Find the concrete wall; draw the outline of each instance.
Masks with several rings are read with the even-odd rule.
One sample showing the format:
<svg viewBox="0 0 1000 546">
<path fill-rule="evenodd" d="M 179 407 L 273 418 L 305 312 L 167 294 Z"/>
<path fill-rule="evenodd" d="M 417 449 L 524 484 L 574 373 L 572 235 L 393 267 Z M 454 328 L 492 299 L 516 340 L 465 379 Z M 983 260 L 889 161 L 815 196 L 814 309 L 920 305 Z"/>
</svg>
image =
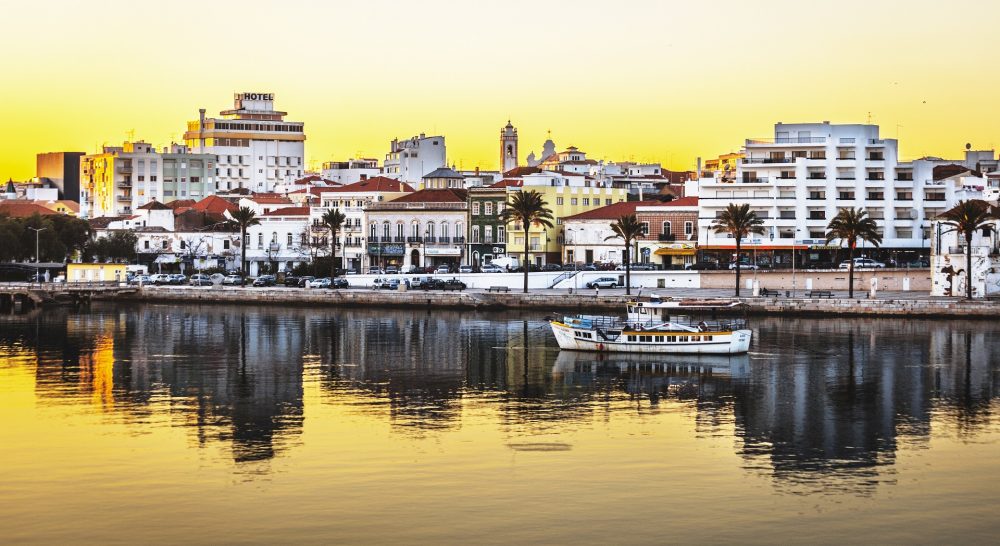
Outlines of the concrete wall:
<svg viewBox="0 0 1000 546">
<path fill-rule="evenodd" d="M 904 291 L 904 279 L 909 279 L 909 291 L 929 294 L 931 287 L 930 269 L 881 269 L 879 270 L 855 270 L 855 290 L 867 292 L 873 275 L 877 278 L 880 291 Z M 799 290 L 848 290 L 848 270 L 807 270 L 795 272 L 794 286 Z M 742 271 L 741 278 L 743 287 L 749 289 L 755 277 L 761 287 L 773 290 L 790 290 L 794 285 L 791 270 L 779 271 L 758 271 L 755 276 L 753 271 Z M 735 271 L 702 271 L 701 276 L 701 288 L 732 289 L 735 285 Z"/>
</svg>

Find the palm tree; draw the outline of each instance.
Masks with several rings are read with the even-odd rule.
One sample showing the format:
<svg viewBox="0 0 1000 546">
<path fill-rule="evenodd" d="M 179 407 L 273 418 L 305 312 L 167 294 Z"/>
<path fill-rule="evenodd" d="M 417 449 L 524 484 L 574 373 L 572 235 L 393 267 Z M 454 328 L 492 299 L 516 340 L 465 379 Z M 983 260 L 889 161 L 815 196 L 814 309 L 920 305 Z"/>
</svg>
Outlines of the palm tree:
<svg viewBox="0 0 1000 546">
<path fill-rule="evenodd" d="M 859 240 L 866 241 L 877 247 L 882 243 L 882 237 L 878 232 L 877 223 L 862 209 L 846 208 L 840 210 L 827 226 L 826 244 L 838 239 L 842 245 L 845 241 L 849 248 L 850 259 L 849 266 L 849 298 L 853 298 L 854 282 L 854 266 L 855 252 Z"/>
<path fill-rule="evenodd" d="M 964 235 L 966 246 L 966 271 L 967 281 L 966 285 L 967 299 L 972 299 L 972 258 L 971 254 L 973 234 L 977 231 L 982 231 L 984 234 L 995 231 L 994 221 L 998 219 L 997 211 L 985 201 L 979 200 L 962 200 L 953 208 L 941 214 L 938 218 L 952 227 L 945 232 L 956 231 Z"/>
<path fill-rule="evenodd" d="M 501 217 L 505 224 L 516 222 L 524 226 L 525 237 L 524 244 L 524 281 L 523 292 L 528 293 L 529 249 L 529 240 L 528 233 L 530 225 L 536 225 L 544 227 L 552 227 L 552 211 L 547 208 L 547 203 L 543 198 L 542 194 L 534 190 L 522 191 L 513 194 Z"/>
<path fill-rule="evenodd" d="M 735 238 L 736 250 L 736 289 L 735 294 L 738 298 L 740 294 L 740 278 L 741 268 L 740 255 L 742 239 L 752 234 L 764 234 L 763 220 L 757 217 L 756 213 L 750 210 L 749 204 L 738 205 L 734 203 L 730 203 L 713 222 L 710 228 L 717 233 L 729 233 Z"/>
<path fill-rule="evenodd" d="M 247 275 L 246 250 L 247 244 L 247 228 L 260 224 L 255 211 L 248 207 L 241 207 L 236 211 L 231 213 L 232 221 L 240 230 L 241 234 L 241 271 L 244 283 Z"/>
<path fill-rule="evenodd" d="M 622 216 L 609 226 L 615 234 L 604 239 L 607 240 L 621 238 L 624 242 L 624 251 L 623 258 L 626 269 L 626 295 L 630 295 L 630 274 L 631 264 L 629 252 L 632 242 L 638 240 L 641 236 L 646 235 L 644 225 L 639 222 L 635 214 L 630 214 Z"/>
<path fill-rule="evenodd" d="M 331 232 L 331 279 L 336 277 L 335 253 L 337 242 L 337 235 L 344 223 L 346 217 L 337 207 L 324 213 L 321 219 L 321 224 L 327 227 Z"/>
</svg>

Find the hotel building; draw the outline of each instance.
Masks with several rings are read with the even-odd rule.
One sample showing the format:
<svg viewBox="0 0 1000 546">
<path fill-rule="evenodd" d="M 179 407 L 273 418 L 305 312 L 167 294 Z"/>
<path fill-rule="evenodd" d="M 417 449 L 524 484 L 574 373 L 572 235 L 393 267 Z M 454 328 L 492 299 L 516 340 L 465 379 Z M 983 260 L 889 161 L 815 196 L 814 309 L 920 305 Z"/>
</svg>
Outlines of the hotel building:
<svg viewBox="0 0 1000 546">
<path fill-rule="evenodd" d="M 220 193 L 244 187 L 254 192 L 270 192 L 279 184 L 289 184 L 302 177 L 304 169 L 304 126 L 302 122 L 285 121 L 286 112 L 274 110 L 274 95 L 270 93 L 236 93 L 233 109 L 222 111 L 219 118 L 206 118 L 204 109 L 200 110 L 199 119 L 188 123 L 184 138 L 189 148 L 196 153 L 214 154 L 217 159 L 217 185 Z"/>
<path fill-rule="evenodd" d="M 422 133 L 403 141 L 394 138 L 390 145 L 390 151 L 386 156 L 383 165 L 383 172 L 385 176 L 396 179 L 415 186 L 421 183 L 423 177 L 439 168 L 446 166 L 446 151 L 445 138 L 441 136 L 433 136 L 429 137 Z"/>
</svg>

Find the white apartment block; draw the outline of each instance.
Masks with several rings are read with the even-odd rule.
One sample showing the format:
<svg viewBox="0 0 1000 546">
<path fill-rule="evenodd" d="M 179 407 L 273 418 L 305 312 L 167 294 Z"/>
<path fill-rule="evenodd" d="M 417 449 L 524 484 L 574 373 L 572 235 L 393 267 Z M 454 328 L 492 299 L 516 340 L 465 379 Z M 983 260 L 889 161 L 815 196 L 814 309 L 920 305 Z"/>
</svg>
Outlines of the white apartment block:
<svg viewBox="0 0 1000 546">
<path fill-rule="evenodd" d="M 377 159 L 363 158 L 358 159 L 350 159 L 346 161 L 332 161 L 323 163 L 321 172 L 322 178 L 341 184 L 346 185 L 376 177 L 381 175 L 381 168 L 379 167 Z"/>
<path fill-rule="evenodd" d="M 158 152 L 151 144 L 140 142 L 125 142 L 121 147 L 104 146 L 103 153 L 84 156 L 80 161 L 80 189 L 81 217 L 89 218 L 130 215 L 141 206 L 152 201 L 167 203 L 180 199 L 198 199 L 215 194 L 215 156 L 209 154 L 191 153 L 185 146 L 174 144 Z"/>
<path fill-rule="evenodd" d="M 304 175 L 304 123 L 283 120 L 288 113 L 274 110 L 274 95 L 270 93 L 236 93 L 233 109 L 222 111 L 219 118 L 206 118 L 204 109 L 200 110 L 199 119 L 188 123 L 184 138 L 189 148 L 196 152 L 213 154 L 217 159 L 217 188 L 220 193 L 239 188 L 247 188 L 255 192 L 271 192 L 277 184 L 291 183 Z"/>
<path fill-rule="evenodd" d="M 446 166 L 446 151 L 445 138 L 441 136 L 427 136 L 423 132 L 419 136 L 415 136 L 405 140 L 394 139 L 390 145 L 390 151 L 386 156 L 383 165 L 383 172 L 385 176 L 403 181 L 409 184 L 419 185 L 423 177 L 437 169 Z"/>
<path fill-rule="evenodd" d="M 709 226 L 729 203 L 748 204 L 764 221 L 765 234 L 743 242 L 745 249 L 788 250 L 830 250 L 825 244 L 826 226 L 842 207 L 864 208 L 878 224 L 883 237 L 882 249 L 929 252 L 930 219 L 953 206 L 959 200 L 979 197 L 986 181 L 965 168 L 964 162 L 927 158 L 906 162 L 900 161 L 897 140 L 881 138 L 877 125 L 836 125 L 825 122 L 805 124 L 775 124 L 773 138 L 748 139 L 734 179 L 723 180 L 721 173 L 698 180 L 700 248 L 711 250 L 735 249 L 735 242 L 726 234 L 713 232 Z M 985 157 L 971 156 L 981 162 Z M 779 256 L 774 263 L 783 263 Z"/>
</svg>

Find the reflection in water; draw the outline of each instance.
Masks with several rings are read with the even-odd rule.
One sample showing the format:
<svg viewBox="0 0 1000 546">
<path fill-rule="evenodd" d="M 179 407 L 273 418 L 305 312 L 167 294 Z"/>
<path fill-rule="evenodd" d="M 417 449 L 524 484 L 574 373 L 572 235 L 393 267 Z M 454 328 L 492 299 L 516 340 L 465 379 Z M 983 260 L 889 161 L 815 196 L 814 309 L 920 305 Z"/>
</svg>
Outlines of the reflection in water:
<svg viewBox="0 0 1000 546">
<path fill-rule="evenodd" d="M 268 460 L 301 443 L 307 383 L 316 382 L 321 404 L 344 405 L 355 415 L 388 423 L 393 433 L 419 440 L 461 430 L 470 414 L 487 411 L 507 446 L 514 451 L 569 451 L 574 447 L 551 436 L 591 426 L 596 421 L 650 419 L 664 412 L 685 412 L 699 437 L 732 437 L 746 472 L 767 474 L 800 492 L 834 488 L 867 495 L 894 476 L 892 470 L 900 445 L 926 446 L 933 422 L 969 440 L 996 424 L 998 365 L 989 357 L 1000 349 L 993 324 L 886 321 L 759 320 L 752 354 L 740 357 L 601 355 L 558 351 L 543 321 L 503 315 L 387 311 L 148 306 L 108 307 L 86 312 L 55 311 L 27 318 L 3 317 L 0 352 L 22 356 L 17 365 L 33 367 L 35 395 L 41 404 L 79 403 L 125 423 L 149 424 L 167 417 L 171 427 L 186 427 L 197 446 L 226 445 L 237 464 Z"/>
</svg>

